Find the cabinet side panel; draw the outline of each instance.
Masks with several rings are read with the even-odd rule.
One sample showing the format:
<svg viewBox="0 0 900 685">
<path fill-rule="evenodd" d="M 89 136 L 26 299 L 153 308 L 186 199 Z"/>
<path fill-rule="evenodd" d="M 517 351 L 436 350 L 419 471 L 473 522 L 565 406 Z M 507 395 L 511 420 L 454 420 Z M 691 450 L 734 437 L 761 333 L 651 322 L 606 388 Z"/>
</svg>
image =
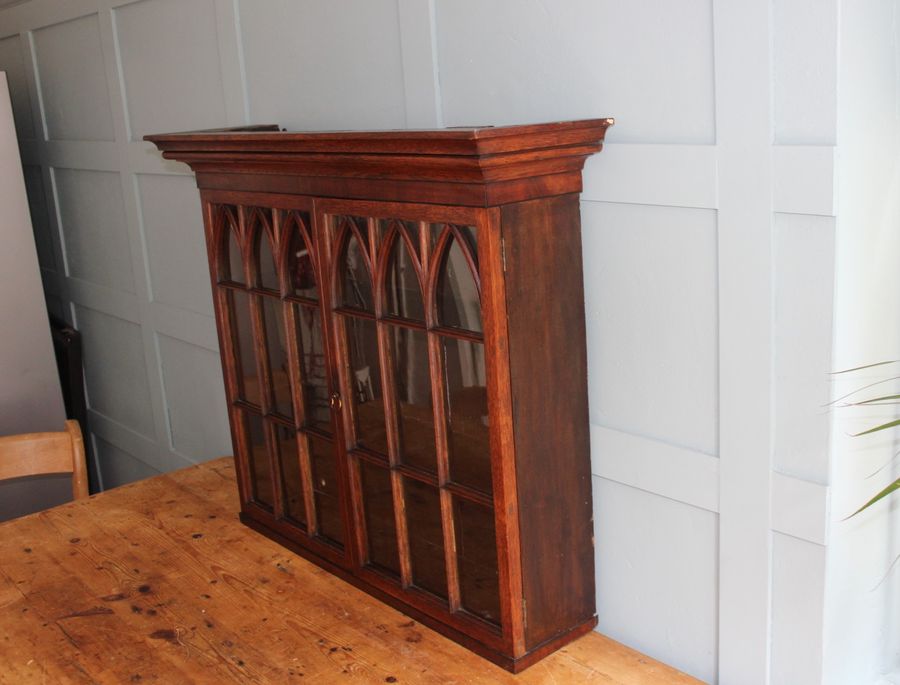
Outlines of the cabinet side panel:
<svg viewBox="0 0 900 685">
<path fill-rule="evenodd" d="M 529 650 L 592 617 L 595 612 L 594 565 L 585 330 L 579 202 L 577 193 L 563 196 L 508 205 L 502 209 L 502 231 L 505 248 L 510 367 L 522 551 L 523 591 L 526 603 L 525 638 Z"/>
</svg>

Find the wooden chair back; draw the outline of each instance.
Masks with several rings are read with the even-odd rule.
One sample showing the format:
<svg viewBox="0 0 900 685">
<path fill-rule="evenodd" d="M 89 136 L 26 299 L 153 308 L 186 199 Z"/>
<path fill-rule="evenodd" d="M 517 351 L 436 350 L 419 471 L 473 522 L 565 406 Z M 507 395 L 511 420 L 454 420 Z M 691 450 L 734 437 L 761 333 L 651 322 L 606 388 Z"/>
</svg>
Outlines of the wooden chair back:
<svg viewBox="0 0 900 685">
<path fill-rule="evenodd" d="M 73 491 L 73 498 L 77 500 L 88 497 L 89 493 L 84 443 L 78 421 L 67 420 L 65 431 L 22 434 L 0 437 L 0 481 L 27 476 L 68 473 L 72 473 Z"/>
</svg>

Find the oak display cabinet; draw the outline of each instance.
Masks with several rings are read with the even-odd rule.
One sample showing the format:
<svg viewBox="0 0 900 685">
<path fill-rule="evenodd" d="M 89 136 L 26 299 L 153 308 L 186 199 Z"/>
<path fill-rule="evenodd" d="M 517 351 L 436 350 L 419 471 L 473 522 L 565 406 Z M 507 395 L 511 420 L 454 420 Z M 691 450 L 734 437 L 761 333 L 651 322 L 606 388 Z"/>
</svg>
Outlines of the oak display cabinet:
<svg viewBox="0 0 900 685">
<path fill-rule="evenodd" d="M 509 670 L 518 671 L 596 626 L 579 194 L 585 157 L 600 150 L 610 118 L 523 126 L 421 131 L 289 133 L 272 126 L 147 136 L 168 158 L 185 162 L 194 170 L 201 196 L 212 283 L 244 523 Z"/>
</svg>

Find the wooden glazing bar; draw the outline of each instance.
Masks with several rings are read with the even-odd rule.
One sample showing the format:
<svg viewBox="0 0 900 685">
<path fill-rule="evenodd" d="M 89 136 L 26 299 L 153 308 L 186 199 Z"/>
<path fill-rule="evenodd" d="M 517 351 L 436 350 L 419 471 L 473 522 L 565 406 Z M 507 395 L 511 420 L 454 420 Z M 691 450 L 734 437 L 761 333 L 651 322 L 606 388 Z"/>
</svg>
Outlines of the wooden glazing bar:
<svg viewBox="0 0 900 685">
<path fill-rule="evenodd" d="M 424 331 L 426 330 L 426 325 L 421 322 L 388 315 L 382 315 L 381 320 L 394 326 L 415 330 Z"/>
<path fill-rule="evenodd" d="M 470 501 L 492 509 L 494 508 L 494 500 L 493 495 L 461 484 L 450 481 L 444 487 L 456 497 L 462 499 Z"/>
<path fill-rule="evenodd" d="M 424 274 L 428 273 L 430 262 L 431 247 L 428 222 L 422 221 L 417 221 L 418 233 L 417 238 L 419 242 L 420 250 L 420 263 Z"/>
<path fill-rule="evenodd" d="M 217 210 L 217 206 L 203 198 L 203 218 L 210 278 L 214 305 L 214 313 L 217 320 L 217 334 L 221 352 L 220 356 L 227 400 L 229 407 L 228 412 L 233 445 L 238 446 L 237 453 L 246 438 L 243 422 L 239 420 L 239 413 L 233 404 L 238 395 L 238 382 L 233 361 L 237 358 L 232 336 L 233 324 L 228 298 L 227 291 L 218 287 L 218 267 L 219 252 L 223 243 L 221 237 L 226 229 L 222 215 Z M 239 496 L 243 503 L 250 500 L 249 475 L 247 467 L 246 454 L 235 454 L 236 470 Z"/>
<path fill-rule="evenodd" d="M 521 546 L 519 536 L 514 437 L 512 419 L 513 410 L 508 361 L 508 338 L 506 314 L 506 297 L 501 240 L 501 219 L 499 209 L 484 210 L 484 221 L 480 223 L 477 237 L 483 284 L 482 312 L 485 335 L 485 347 L 489 414 L 491 421 L 489 436 L 492 459 L 492 474 L 500 592 L 501 623 L 504 637 L 514 658 L 525 654 L 524 615 L 522 580 Z"/>
<path fill-rule="evenodd" d="M 238 218 L 242 240 L 242 253 L 245 278 L 248 285 L 248 299 L 253 337 L 253 345 L 258 377 L 265 439 L 272 484 L 272 498 L 275 518 L 283 518 L 283 494 L 277 441 L 267 419 L 274 411 L 272 378 L 269 365 L 267 340 L 261 294 L 249 292 L 249 288 L 257 284 L 259 275 L 255 258 L 255 236 L 258 231 L 260 240 L 268 239 L 263 226 L 253 227 L 252 222 L 253 213 L 246 207 L 240 206 L 238 210 Z"/>
<path fill-rule="evenodd" d="M 386 469 L 392 468 L 388 458 L 388 457 L 368 449 L 363 446 L 358 445 L 347 452 L 349 454 L 359 459 L 380 467 Z"/>
<path fill-rule="evenodd" d="M 304 425 L 306 408 L 303 400 L 302 385 L 303 380 L 301 358 L 300 338 L 297 334 L 296 311 L 295 305 L 285 301 L 283 307 L 286 330 L 290 332 L 287 336 L 287 350 L 288 354 L 291 390 L 294 410 L 294 429 Z M 312 534 L 317 531 L 317 517 L 315 509 L 311 466 L 309 453 L 308 442 L 304 435 L 298 432 L 296 436 L 297 448 L 297 457 L 299 461 L 299 469 L 301 477 L 301 490 L 303 494 L 305 515 L 307 522 L 307 530 Z"/>
<path fill-rule="evenodd" d="M 484 338 L 482 334 L 477 332 L 466 330 L 466 329 L 435 326 L 431 330 L 443 337 L 453 338 L 478 343 L 484 343 Z"/>
<path fill-rule="evenodd" d="M 344 520 L 346 561 L 352 568 L 359 568 L 365 553 L 365 540 L 361 533 L 364 517 L 360 506 L 361 496 L 358 480 L 352 477 L 349 451 L 357 441 L 355 408 L 353 403 L 351 381 L 346 363 L 349 359 L 344 316 L 335 313 L 334 302 L 336 285 L 340 272 L 339 255 L 341 246 L 336 243 L 341 238 L 329 217 L 321 211 L 314 200 L 310 217 L 312 223 L 310 227 L 316 248 L 315 255 L 321 302 L 322 328 L 327 358 L 331 360 L 327 374 L 328 386 L 333 398 L 338 397 L 339 405 L 331 407 L 334 436 L 331 442 L 336 453 Z"/>
<path fill-rule="evenodd" d="M 404 464 L 400 464 L 394 468 L 405 477 L 421 482 L 435 488 L 440 487 L 436 475 L 420 468 Z"/>
<path fill-rule="evenodd" d="M 451 613 L 457 611 L 460 606 L 459 574 L 456 552 L 456 539 L 451 496 L 444 486 L 449 482 L 449 448 L 447 432 L 447 415 L 445 377 L 440 338 L 435 332 L 428 332 L 429 372 L 430 370 L 437 460 L 437 477 L 439 489 L 441 518 L 444 546 L 449 606 Z M 436 318 L 436 312 L 430 311 L 425 314 L 433 322 Z M 434 297 L 428 296 L 429 311 Z"/>
<path fill-rule="evenodd" d="M 382 380 L 382 395 L 387 437 L 389 463 L 392 469 L 390 476 L 391 480 L 393 505 L 402 586 L 407 587 L 412 583 L 412 567 L 407 524 L 405 495 L 401 477 L 393 470 L 401 461 L 401 448 L 395 374 L 395 362 L 388 325 L 381 318 L 383 314 L 383 289 L 385 281 L 385 272 L 389 260 L 387 254 L 378 255 L 379 244 L 376 220 L 370 216 L 367 220 L 368 237 L 373 268 L 373 291 L 380 371 Z"/>
<path fill-rule="evenodd" d="M 333 309 L 334 313 L 344 316 L 354 317 L 359 319 L 376 320 L 376 317 L 373 313 L 349 307 L 338 306 Z"/>
<path fill-rule="evenodd" d="M 322 305 L 318 300 L 292 294 L 290 291 L 286 294 L 285 294 L 283 299 L 287 302 L 298 304 L 317 309 Z"/>
<path fill-rule="evenodd" d="M 282 313 L 286 335 L 286 347 L 292 402 L 294 414 L 293 425 L 294 430 L 305 424 L 306 408 L 303 399 L 302 351 L 296 318 L 297 311 L 294 305 L 288 301 L 282 300 Z M 314 500 L 312 475 L 309 452 L 308 441 L 303 435 L 298 433 L 295 437 L 305 517 L 307 530 L 311 536 L 318 530 L 317 517 Z M 291 291 L 291 282 L 287 267 L 289 262 L 287 252 L 290 246 L 290 239 L 284 221 L 284 211 L 272 208 L 273 233 L 276 237 L 277 248 L 274 253 L 278 277 L 283 297 Z M 300 229 L 289 223 L 293 230 Z"/>
</svg>

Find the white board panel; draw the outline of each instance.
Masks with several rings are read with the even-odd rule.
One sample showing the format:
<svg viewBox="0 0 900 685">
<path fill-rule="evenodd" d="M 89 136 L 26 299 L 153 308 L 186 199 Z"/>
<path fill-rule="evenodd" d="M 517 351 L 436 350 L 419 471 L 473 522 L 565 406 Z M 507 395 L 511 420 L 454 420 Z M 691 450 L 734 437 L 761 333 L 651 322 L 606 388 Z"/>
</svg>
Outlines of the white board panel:
<svg viewBox="0 0 900 685">
<path fill-rule="evenodd" d="M 33 112 L 27 83 L 22 41 L 19 34 L 0 39 L 0 71 L 6 71 L 17 136 L 21 139 L 35 138 L 34 132 Z"/>
<path fill-rule="evenodd" d="M 832 144 L 836 138 L 837 96 L 838 0 L 780 0 L 771 4 L 772 14 L 774 123 L 775 140 L 779 143 L 802 144 Z"/>
<path fill-rule="evenodd" d="M 147 437 L 154 436 L 154 425 L 144 352 L 140 326 L 89 308 L 76 305 L 76 326 L 83 336 L 85 380 L 89 406 L 96 411 Z"/>
<path fill-rule="evenodd" d="M 141 219 L 147 250 L 153 299 L 168 305 L 185 309 L 208 316 L 213 316 L 213 308 L 201 206 L 194 178 L 185 176 L 140 174 L 136 177 L 140 200 Z"/>
<path fill-rule="evenodd" d="M 835 170 L 836 160 L 836 148 L 832 146 L 808 145 L 774 145 L 772 149 L 773 177 L 773 208 L 775 212 L 832 216 L 836 214 Z"/>
<path fill-rule="evenodd" d="M 593 477 L 597 577 L 597 606 L 600 632 L 707 682 L 714 682 L 716 677 L 717 591 L 717 516 L 712 513 L 600 478 Z"/>
<path fill-rule="evenodd" d="M 776 533 L 773 536 L 772 584 L 771 673 L 771 685 L 819 685 L 822 681 L 822 642 L 826 549 L 819 545 Z"/>
<path fill-rule="evenodd" d="M 716 513 L 719 507 L 719 461 L 716 457 L 615 430 L 591 425 L 591 441 L 592 473 L 609 480 L 660 495 Z"/>
<path fill-rule="evenodd" d="M 582 202 L 582 212 L 590 413 L 592 423 L 715 455 L 717 451 L 717 367 L 716 232 L 715 211 L 607 203 Z"/>
<path fill-rule="evenodd" d="M 240 23 L 251 121 L 255 123 L 277 123 L 294 130 L 357 128 L 402 128 L 405 124 L 405 98 L 396 0 L 337 0 L 329 2 L 310 0 L 268 0 L 263 11 L 257 2 L 240 3 Z"/>
<path fill-rule="evenodd" d="M 774 227 L 775 253 L 775 420 L 774 465 L 780 471 L 819 483 L 828 483 L 828 453 L 831 409 L 827 406 L 830 400 L 832 363 L 831 353 L 834 277 L 834 218 L 776 214 Z"/>
<path fill-rule="evenodd" d="M 540 0 L 497 0 L 487 3 L 474 0 L 437 2 L 437 33 L 441 92 L 445 125 L 500 124 L 614 116 L 618 124 L 608 133 L 610 142 L 679 143 L 710 143 L 715 141 L 711 0 L 686 0 L 675 3 L 664 0 L 622 3 L 616 0 L 573 0 L 551 4 Z"/>
<path fill-rule="evenodd" d="M 612 144 L 605 144 L 600 154 L 589 157 L 584 166 L 582 199 L 586 200 L 715 209 L 717 200 L 716 149 L 713 145 Z"/>
<path fill-rule="evenodd" d="M 227 125 L 222 76 L 220 69 L 215 5 L 214 0 L 144 0 L 116 9 L 114 15 L 132 141 L 140 140 L 144 134 L 221 127 Z"/>
<path fill-rule="evenodd" d="M 219 355 L 203 348 L 163 335 L 157 335 L 165 396 L 172 447 L 180 454 L 190 459 L 200 461 L 233 453 Z"/>
<path fill-rule="evenodd" d="M 40 91 L 48 139 L 109 141 L 114 140 L 114 129 L 102 50 L 98 16 L 94 14 L 37 30 L 33 33 Z"/>
<path fill-rule="evenodd" d="M 153 469 L 127 452 L 98 437 L 94 436 L 93 442 L 97 461 L 100 469 L 105 489 L 116 487 L 154 476 L 159 475 L 159 471 Z"/>
<path fill-rule="evenodd" d="M 41 167 L 32 165 L 24 165 L 23 169 L 30 214 L 40 267 L 47 269 L 55 269 L 54 250 L 47 201 Z"/>
<path fill-rule="evenodd" d="M 68 275 L 94 283 L 129 292 L 135 292 L 127 227 L 119 173 L 58 168 L 53 170 Z"/>
</svg>

